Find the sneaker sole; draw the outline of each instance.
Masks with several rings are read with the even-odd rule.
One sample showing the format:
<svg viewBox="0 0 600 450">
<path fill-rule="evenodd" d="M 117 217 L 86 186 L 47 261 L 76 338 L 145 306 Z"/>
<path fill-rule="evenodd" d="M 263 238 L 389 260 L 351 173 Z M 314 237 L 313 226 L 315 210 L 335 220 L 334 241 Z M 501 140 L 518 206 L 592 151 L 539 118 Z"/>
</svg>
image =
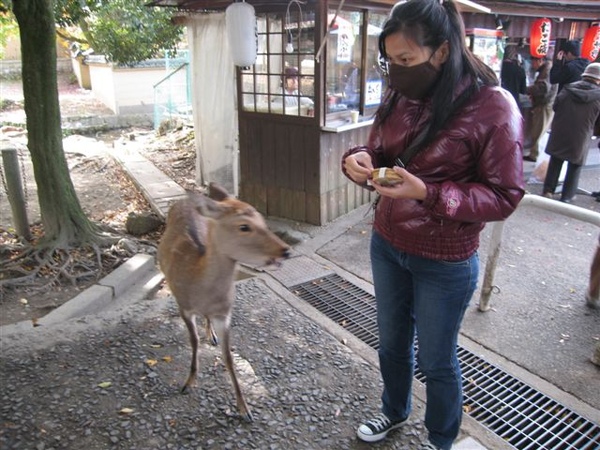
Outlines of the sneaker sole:
<svg viewBox="0 0 600 450">
<path fill-rule="evenodd" d="M 372 442 L 377 442 L 384 439 L 390 431 L 396 430 L 406 424 L 408 420 L 405 420 L 394 425 L 384 432 L 378 434 L 372 435 L 368 435 L 361 433 L 360 429 L 357 429 L 357 437 L 361 440 L 365 442 L 374 443 Z"/>
</svg>

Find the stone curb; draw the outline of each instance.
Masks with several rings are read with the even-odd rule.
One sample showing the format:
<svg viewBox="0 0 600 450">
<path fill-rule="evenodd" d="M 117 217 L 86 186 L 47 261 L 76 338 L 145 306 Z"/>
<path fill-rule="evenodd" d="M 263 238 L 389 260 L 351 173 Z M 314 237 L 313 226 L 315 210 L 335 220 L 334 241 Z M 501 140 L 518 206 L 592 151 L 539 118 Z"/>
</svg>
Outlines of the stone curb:
<svg viewBox="0 0 600 450">
<path fill-rule="evenodd" d="M 118 306 L 121 298 L 128 297 L 123 294 L 134 288 L 139 290 L 139 296 L 146 296 L 160 285 L 163 279 L 156 266 L 154 256 L 146 254 L 136 254 L 112 272 L 76 296 L 37 321 L 37 325 L 50 326 L 63 323 L 69 320 L 89 315 L 95 315 L 107 310 Z M 0 327 L 0 336 L 4 337 L 17 333 L 26 332 L 34 328 L 31 321 L 28 320 Z"/>
</svg>

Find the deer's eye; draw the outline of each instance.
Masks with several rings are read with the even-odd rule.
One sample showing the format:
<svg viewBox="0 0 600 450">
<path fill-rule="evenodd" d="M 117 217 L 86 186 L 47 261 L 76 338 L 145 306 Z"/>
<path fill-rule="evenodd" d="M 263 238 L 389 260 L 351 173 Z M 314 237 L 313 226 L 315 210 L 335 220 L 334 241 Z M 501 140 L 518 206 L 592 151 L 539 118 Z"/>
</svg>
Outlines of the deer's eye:
<svg viewBox="0 0 600 450">
<path fill-rule="evenodd" d="M 239 226 L 239 230 L 244 233 L 250 232 L 251 230 L 250 226 L 246 224 L 243 224 Z"/>
</svg>

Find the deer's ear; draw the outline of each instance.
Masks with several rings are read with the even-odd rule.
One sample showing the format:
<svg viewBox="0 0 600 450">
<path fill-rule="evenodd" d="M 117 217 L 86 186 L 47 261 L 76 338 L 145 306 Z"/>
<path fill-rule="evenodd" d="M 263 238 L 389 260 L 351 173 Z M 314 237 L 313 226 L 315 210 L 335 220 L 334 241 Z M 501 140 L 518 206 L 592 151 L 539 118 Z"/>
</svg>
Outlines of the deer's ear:
<svg viewBox="0 0 600 450">
<path fill-rule="evenodd" d="M 196 212 L 203 216 L 216 219 L 221 218 L 226 213 L 231 212 L 232 207 L 201 194 L 193 193 L 188 198 Z"/>
<path fill-rule="evenodd" d="M 230 195 L 225 188 L 214 182 L 210 182 L 208 186 L 208 197 L 214 200 L 218 201 L 222 201 L 230 197 Z"/>
</svg>

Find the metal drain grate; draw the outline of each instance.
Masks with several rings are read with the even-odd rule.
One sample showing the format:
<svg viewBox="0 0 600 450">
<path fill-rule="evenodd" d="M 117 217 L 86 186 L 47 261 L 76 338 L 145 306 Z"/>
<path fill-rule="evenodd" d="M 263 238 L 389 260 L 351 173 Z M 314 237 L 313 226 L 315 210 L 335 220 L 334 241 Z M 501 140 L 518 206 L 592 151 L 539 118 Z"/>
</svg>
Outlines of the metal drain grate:
<svg viewBox="0 0 600 450">
<path fill-rule="evenodd" d="M 600 427 L 476 355 L 459 346 L 458 355 L 463 376 L 465 409 L 467 413 L 518 450 L 600 450 Z M 290 291 L 339 324 L 374 349 L 378 348 L 375 300 L 373 296 L 336 274 L 326 276 L 291 287 Z M 415 376 L 420 382 L 426 382 L 423 375 L 416 367 Z"/>
</svg>

